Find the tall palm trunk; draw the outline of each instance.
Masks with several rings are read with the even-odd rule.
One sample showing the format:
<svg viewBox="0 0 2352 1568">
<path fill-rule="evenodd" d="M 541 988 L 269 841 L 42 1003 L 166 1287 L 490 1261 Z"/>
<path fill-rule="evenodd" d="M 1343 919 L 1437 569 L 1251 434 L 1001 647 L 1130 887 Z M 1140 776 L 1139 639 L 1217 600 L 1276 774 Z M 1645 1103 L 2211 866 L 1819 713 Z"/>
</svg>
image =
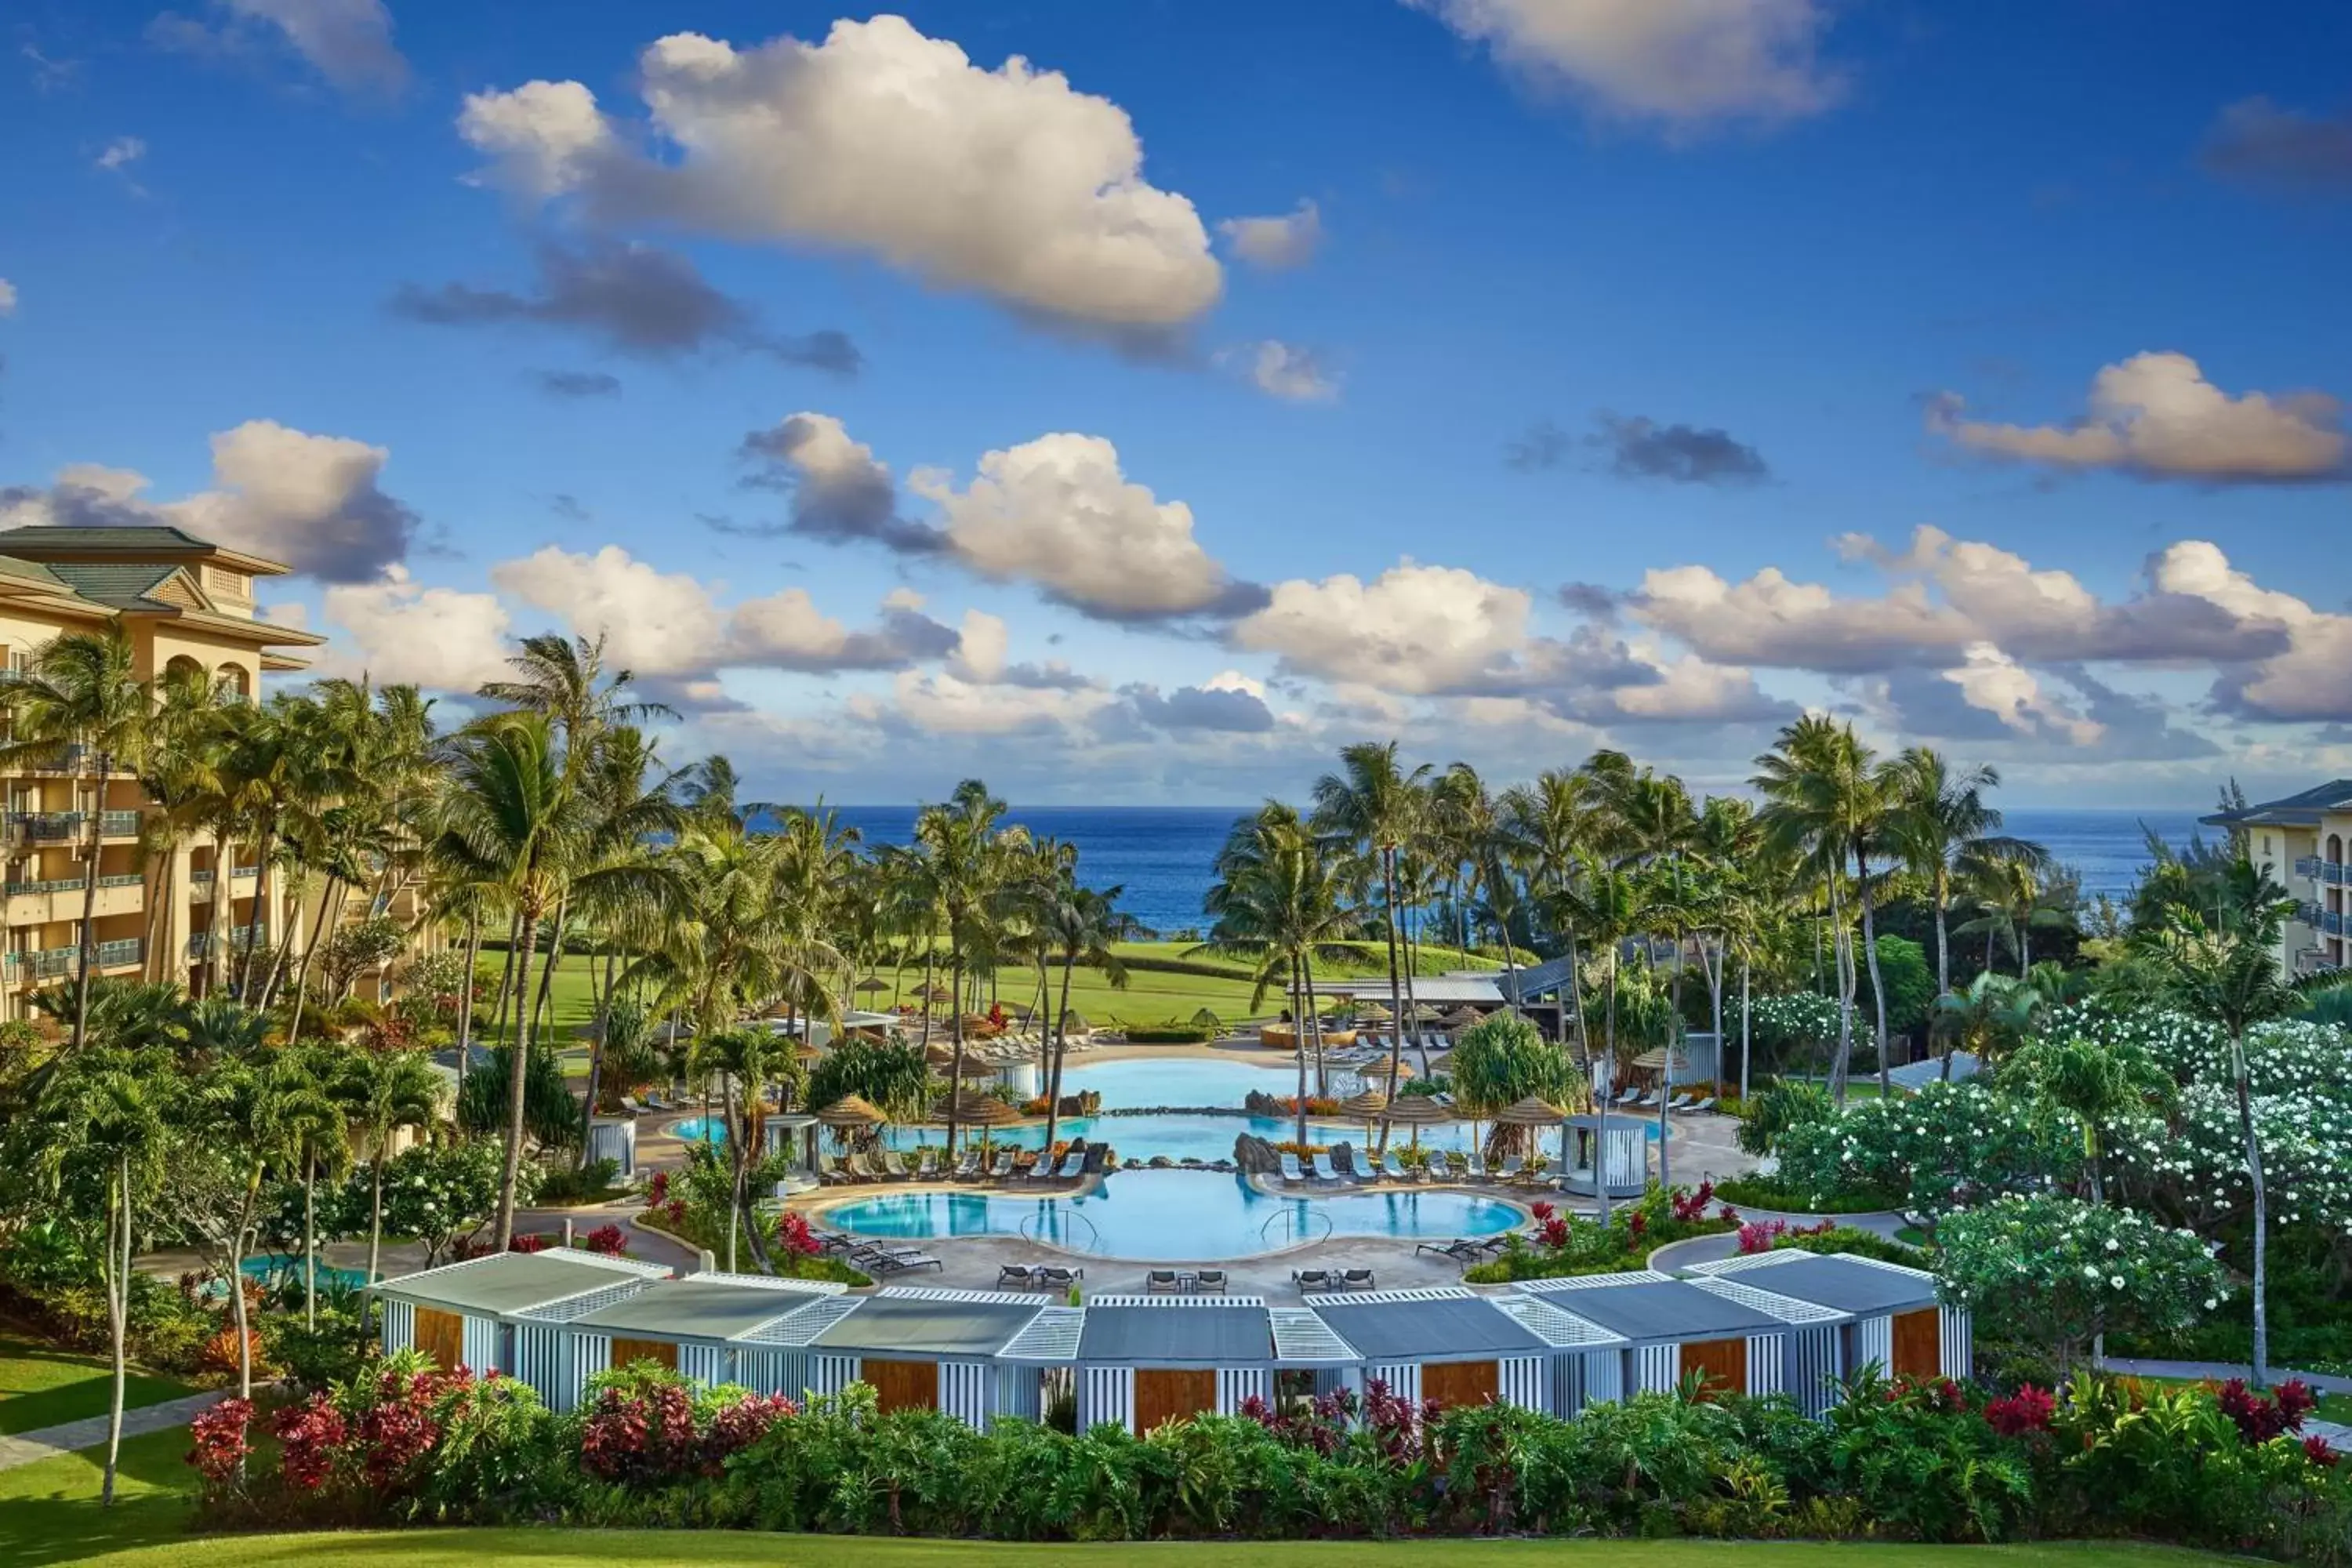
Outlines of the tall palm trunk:
<svg viewBox="0 0 2352 1568">
<path fill-rule="evenodd" d="M 262 939 L 253 928 L 268 929 L 271 883 L 270 862 L 277 835 L 274 821 L 257 839 L 257 888 L 251 918 L 247 924 L 244 958 L 234 990 L 239 1001 L 250 1004 L 255 967 Z M 231 943 L 234 948 L 239 932 L 236 929 L 232 878 L 230 910 L 232 923 Z"/>
<path fill-rule="evenodd" d="M 1297 1057 L 1296 1136 L 1304 1160 L 1307 1142 L 1307 1114 L 1308 1087 L 1307 1060 L 1309 1042 L 1304 1001 L 1303 963 L 1295 956 L 1290 962 L 1288 992 L 1294 1026 L 1294 1042 Z"/>
<path fill-rule="evenodd" d="M 106 787 L 111 771 L 112 754 L 103 751 L 99 754 L 97 793 L 90 820 L 82 913 L 79 921 L 75 1019 L 71 1045 L 78 1052 L 86 1039 L 90 980 L 95 961 L 94 942 L 94 907 L 98 889 Z M 110 1457 L 109 1484 L 110 1495 L 111 1460 Z"/>
<path fill-rule="evenodd" d="M 314 1332 L 316 1328 L 316 1247 L 315 1197 L 317 1164 L 315 1149 L 305 1149 L 303 1199 L 304 1214 L 303 1238 L 306 1328 Z"/>
<path fill-rule="evenodd" d="M 533 1030 L 535 1035 L 538 1019 L 551 1008 L 552 979 L 566 944 L 569 893 L 558 899 L 554 917 L 554 926 L 543 963 L 538 989 L 532 1004 Z"/>
<path fill-rule="evenodd" d="M 291 1041 L 299 1039 L 299 1026 L 307 1000 L 308 983 L 319 945 L 331 924 L 340 925 L 343 911 L 343 900 L 346 885 L 340 879 L 330 877 L 328 888 L 320 901 L 320 916 L 293 981 L 294 1001 L 288 1038 Z M 263 1005 L 267 1006 L 268 999 L 265 996 Z"/>
<path fill-rule="evenodd" d="M 1744 1108 L 1749 1097 L 1750 1068 L 1751 967 L 1744 958 L 1742 966 L 1741 1013 L 1742 1034 L 1740 1061 L 1740 1096 Z"/>
<path fill-rule="evenodd" d="M 1846 956 L 1848 943 L 1837 879 L 1839 870 L 1833 867 L 1830 874 L 1829 901 L 1832 940 L 1832 957 L 1836 969 L 1839 992 L 1839 1031 L 1832 1073 L 1832 1091 L 1835 1103 L 1842 1109 L 1846 1100 L 1846 1086 L 1852 1046 L 1853 1000 L 1850 967 Z"/>
<path fill-rule="evenodd" d="M 1933 879 L 1932 894 L 1936 934 L 1938 996 L 1948 994 L 1951 991 L 1948 929 L 1948 907 L 1949 900 L 1949 871 L 1940 861 Z"/>
<path fill-rule="evenodd" d="M 1886 1004 L 1876 944 L 1874 924 L 1874 902 L 1866 859 L 1860 845 L 1856 846 L 1858 892 L 1863 920 L 1864 951 L 1874 993 L 1874 1035 L 1882 1100 L 1892 1100 Z"/>
<path fill-rule="evenodd" d="M 962 1005 L 963 957 L 959 948 L 951 955 L 955 1010 L 952 1021 L 952 1064 L 948 1093 L 947 1155 L 951 1163 L 957 1154 L 960 1128 L 958 1118 L 958 1096 L 961 1086 L 964 1058 L 964 1009 Z"/>
<path fill-rule="evenodd" d="M 1378 849 L 1381 869 L 1386 922 L 1386 947 L 1391 991 L 1390 1055 L 1385 1093 L 1390 1100 L 1396 1098 L 1401 1075 L 1404 1001 L 1399 965 L 1399 934 L 1395 850 L 1384 847 Z M 1384 1155 L 1387 1134 L 1385 1125 L 1375 1144 L 1375 1155 Z"/>
<path fill-rule="evenodd" d="M 460 979 L 456 1035 L 458 1101 L 462 1103 L 470 1052 L 474 1006 L 473 989 L 476 978 L 480 938 L 480 919 L 478 911 L 469 916 L 464 973 Z"/>
<path fill-rule="evenodd" d="M 506 1251 L 514 1235 L 515 1210 L 521 1157 L 526 1095 L 526 1070 L 530 1042 L 527 1029 L 521 1028 L 519 1007 L 519 1033 L 510 1047 L 509 1095 L 509 1114 L 496 1232 L 495 1250 Z M 539 924 L 537 908 L 527 900 L 519 902 L 518 918 L 522 926 L 520 962 L 522 973 L 527 975 Z"/>
<path fill-rule="evenodd" d="M 1059 1004 L 1055 1012 L 1045 1087 L 1048 1105 L 1045 1148 L 1050 1152 L 1055 1136 L 1066 1054 L 1066 1021 L 1072 980 L 1076 954 L 1075 950 L 1065 950 Z"/>
<path fill-rule="evenodd" d="M 1327 1097 L 1329 1091 L 1326 1061 L 1326 1043 L 1313 977 L 1311 958 L 1302 954 L 1301 970 L 1306 1011 L 1300 1027 L 1312 1030 L 1317 1093 Z"/>
<path fill-rule="evenodd" d="M 383 1173 L 389 1140 L 388 1133 L 378 1137 L 371 1167 L 371 1206 L 367 1283 L 373 1285 L 379 1277 L 383 1206 Z"/>
<path fill-rule="evenodd" d="M 1604 1228 L 1610 1224 L 1612 1199 L 1608 1176 L 1608 1110 L 1614 1092 L 1614 1067 L 1616 1038 L 1616 1007 L 1618 990 L 1618 968 L 1622 952 L 1612 951 L 1610 960 L 1604 1039 L 1603 1088 L 1596 1096 L 1594 1176 L 1599 1222 Z"/>
</svg>

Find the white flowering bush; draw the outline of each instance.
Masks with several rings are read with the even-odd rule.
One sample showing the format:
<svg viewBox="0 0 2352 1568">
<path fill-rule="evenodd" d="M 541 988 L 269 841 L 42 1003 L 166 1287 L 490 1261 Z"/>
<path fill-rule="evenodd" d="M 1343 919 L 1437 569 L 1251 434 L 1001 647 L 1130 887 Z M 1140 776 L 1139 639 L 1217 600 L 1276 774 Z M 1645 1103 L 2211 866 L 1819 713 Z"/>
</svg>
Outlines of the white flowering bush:
<svg viewBox="0 0 2352 1568">
<path fill-rule="evenodd" d="M 2167 1226 L 2136 1211 L 2063 1197 L 2012 1195 L 1946 1217 L 1937 1229 L 1939 1289 L 1945 1300 L 1971 1310 L 1979 1335 L 2050 1348 L 2064 1367 L 2080 1358 L 2097 1334 L 2129 1332 L 2160 1335 L 2181 1331 L 2221 1307 L 2227 1296 L 2222 1269 L 2193 1230 Z"/>
<path fill-rule="evenodd" d="M 1750 1007 L 1750 1026 L 1756 1046 L 1767 1051 L 1778 1051 L 1790 1047 L 1821 1045 L 1834 1042 L 1838 1037 L 1840 1006 L 1835 997 L 1811 992 L 1754 998 Z M 1727 1028 L 1736 1033 L 1738 1026 L 1736 1005 Z"/>
<path fill-rule="evenodd" d="M 383 1226 L 386 1235 L 412 1237 L 426 1245 L 428 1266 L 439 1261 L 453 1242 L 471 1237 L 496 1213 L 504 1152 L 494 1140 L 416 1145 L 394 1157 L 385 1167 Z M 520 1198 L 527 1200 L 532 1188 L 533 1169 L 527 1162 L 521 1173 Z"/>
<path fill-rule="evenodd" d="M 1937 1215 L 2006 1194 L 2046 1191 L 2053 1181 L 2072 1183 L 2080 1168 L 2083 1150 L 2079 1126 L 2068 1119 L 2039 1123 L 2013 1099 L 1979 1081 L 1948 1082 L 1936 1079 L 1907 1099 L 1853 1100 L 1844 1111 L 1783 1128 L 1778 1140 L 1781 1183 L 1826 1202 L 1832 1194 L 1883 1194 L 1902 1205 Z"/>
</svg>

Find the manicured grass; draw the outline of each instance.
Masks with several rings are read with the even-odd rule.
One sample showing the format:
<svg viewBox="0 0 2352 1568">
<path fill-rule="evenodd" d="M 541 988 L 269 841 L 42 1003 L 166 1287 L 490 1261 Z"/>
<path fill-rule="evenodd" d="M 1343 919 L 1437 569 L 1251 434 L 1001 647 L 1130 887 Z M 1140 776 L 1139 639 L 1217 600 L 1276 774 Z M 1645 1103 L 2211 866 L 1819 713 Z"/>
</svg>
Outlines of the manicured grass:
<svg viewBox="0 0 2352 1568">
<path fill-rule="evenodd" d="M 2218 1556 L 2143 1545 L 2060 1543 L 2035 1547 L 1947 1548 L 1882 1544 L 1735 1543 L 1687 1541 L 1459 1541 L 1273 1542 L 1189 1542 L 1038 1546 L 1026 1544 L 801 1537 L 732 1533 L 458 1530 L 433 1532 L 320 1534 L 186 1542 L 95 1558 L 92 1562 L 126 1568 L 300 1563 L 330 1554 L 338 1564 L 398 1565 L 402 1568 L 471 1568 L 487 1560 L 527 1561 L 536 1568 L 609 1568 L 614 1563 L 783 1564 L 791 1568 L 936 1568 L 943 1564 L 1043 1563 L 1106 1568 L 1142 1559 L 1177 1568 L 1252 1568 L 1271 1562 L 1320 1565 L 1365 1564 L 1371 1568 L 1456 1568 L 1496 1563 L 1557 1563 L 1570 1568 L 1720 1568 L 1727 1553 L 1759 1568 L 1801 1568 L 1832 1554 L 1845 1568 L 2181 1568 L 2228 1562 Z"/>
<path fill-rule="evenodd" d="M 102 1452 L 95 1449 L 0 1471 L 0 1561 L 19 1568 L 86 1561 L 100 1554 L 177 1539 L 185 1531 L 194 1474 L 184 1461 L 191 1442 L 185 1427 L 124 1439 L 120 1455 L 117 1505 L 108 1510 L 98 1506 Z M 230 1552 L 213 1559 L 225 1563 L 239 1560 Z"/>
<path fill-rule="evenodd" d="M 19 1434 L 106 1413 L 110 1404 L 111 1363 L 103 1358 L 87 1356 L 28 1342 L 0 1336 L 0 1436 Z M 184 1384 L 133 1370 L 125 1380 L 125 1409 L 135 1408 L 179 1397 L 193 1391 Z"/>
</svg>

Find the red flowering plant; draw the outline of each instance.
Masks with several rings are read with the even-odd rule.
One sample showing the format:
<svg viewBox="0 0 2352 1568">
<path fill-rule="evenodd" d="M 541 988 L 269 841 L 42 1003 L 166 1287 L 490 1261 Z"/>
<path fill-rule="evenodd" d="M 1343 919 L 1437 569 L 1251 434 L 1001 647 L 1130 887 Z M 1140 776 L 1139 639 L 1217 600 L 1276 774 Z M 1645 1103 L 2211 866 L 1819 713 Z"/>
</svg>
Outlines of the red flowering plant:
<svg viewBox="0 0 2352 1568">
<path fill-rule="evenodd" d="M 2317 1400 L 2308 1386 L 2297 1379 L 2281 1384 L 2269 1399 L 2251 1392 L 2242 1379 L 2231 1378 L 2222 1384 L 2216 1396 L 2221 1411 L 2235 1424 L 2245 1444 L 2258 1446 L 2277 1437 L 2300 1431 L 2305 1418 L 2316 1407 Z"/>
<path fill-rule="evenodd" d="M 551 1244 L 552 1237 L 544 1233 L 516 1234 L 509 1238 L 509 1250 L 516 1253 L 533 1254 L 545 1250 Z"/>
<path fill-rule="evenodd" d="M 255 1411 L 251 1400 L 229 1397 L 195 1415 L 189 1424 L 194 1447 L 186 1458 L 209 1487 L 226 1487 L 240 1477 L 250 1451 L 249 1428 Z"/>
<path fill-rule="evenodd" d="M 1714 1186 L 1711 1180 L 1705 1180 L 1695 1193 L 1685 1194 L 1677 1188 L 1670 1197 L 1671 1211 L 1675 1221 L 1685 1224 L 1698 1223 L 1706 1219 L 1706 1209 L 1714 1195 Z"/>
<path fill-rule="evenodd" d="M 592 1253 L 613 1257 L 626 1257 L 626 1236 L 618 1223 L 610 1223 L 589 1232 L 583 1241 L 586 1250 Z"/>
<path fill-rule="evenodd" d="M 778 1216 L 777 1232 L 779 1243 L 789 1255 L 803 1258 L 813 1258 L 821 1254 L 823 1247 L 805 1216 L 797 1211 L 784 1210 Z"/>
<path fill-rule="evenodd" d="M 1360 1406 L 1352 1390 L 1340 1389 L 1280 1411 L 1262 1396 L 1252 1395 L 1243 1401 L 1238 1413 L 1242 1417 L 1254 1421 L 1286 1444 L 1328 1457 L 1339 1451 Z"/>
<path fill-rule="evenodd" d="M 2340 1456 L 2325 1438 L 2317 1436 L 2305 1437 L 2302 1447 L 2306 1458 L 2319 1468 L 2332 1469 L 2337 1465 Z"/>
<path fill-rule="evenodd" d="M 332 1478 L 351 1434 L 342 1415 L 324 1394 L 315 1394 L 303 1403 L 280 1409 L 272 1419 L 272 1433 L 279 1441 L 281 1475 L 289 1484 L 303 1491 L 317 1491 Z"/>
<path fill-rule="evenodd" d="M 601 1479 L 633 1486 L 662 1486 L 698 1477 L 714 1478 L 722 1472 L 727 1458 L 763 1436 L 776 1421 L 797 1412 L 795 1402 L 780 1395 L 698 1395 L 681 1377 L 665 1368 L 641 1363 L 597 1374 L 590 1380 L 578 1437 L 581 1468 Z"/>
<path fill-rule="evenodd" d="M 2055 1393 L 2028 1384 L 2021 1386 L 2013 1394 L 1989 1401 L 1982 1413 L 1987 1423 L 2003 1436 L 2015 1437 L 2050 1431 L 2056 1406 Z"/>
</svg>

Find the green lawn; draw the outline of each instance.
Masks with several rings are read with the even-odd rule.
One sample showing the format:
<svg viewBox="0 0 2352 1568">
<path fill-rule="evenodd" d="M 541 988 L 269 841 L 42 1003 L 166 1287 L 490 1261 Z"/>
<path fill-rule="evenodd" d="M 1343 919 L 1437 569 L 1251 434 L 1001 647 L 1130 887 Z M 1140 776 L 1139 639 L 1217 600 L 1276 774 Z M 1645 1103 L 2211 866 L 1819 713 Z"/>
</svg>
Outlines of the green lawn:
<svg viewBox="0 0 2352 1568">
<path fill-rule="evenodd" d="M 101 1476 L 99 1450 L 79 1453 L 0 1471 L 0 1561 L 17 1568 L 87 1561 L 98 1554 L 177 1539 L 186 1528 L 188 1490 L 194 1475 L 184 1461 L 191 1442 L 184 1427 L 125 1439 L 121 1452 L 117 1505 L 102 1510 L 96 1502 Z M 212 1559 L 225 1563 L 240 1560 L 232 1552 Z"/>
<path fill-rule="evenodd" d="M 535 1568 L 610 1568 L 613 1563 L 778 1565 L 782 1568 L 929 1568 L 965 1563 L 1110 1565 L 1143 1561 L 1186 1568 L 1256 1568 L 1267 1563 L 1375 1568 L 1454 1568 L 1503 1562 L 1561 1563 L 1570 1568 L 1719 1568 L 1728 1554 L 1759 1568 L 1801 1568 L 1832 1552 L 1846 1568 L 2196 1568 L 2230 1560 L 2210 1555 L 2141 1545 L 2063 1543 L 2040 1547 L 1946 1548 L 1874 1544 L 1830 1547 L 1797 1542 L 1734 1544 L 1687 1541 L 1416 1541 L 1402 1542 L 1181 1542 L 1060 1546 L 718 1533 L 533 1530 L 299 1535 L 185 1542 L 89 1559 L 122 1568 L 301 1563 L 330 1554 L 338 1564 L 437 1568 L 473 1568 L 486 1561 L 529 1562 Z"/>
<path fill-rule="evenodd" d="M 14 1435 L 106 1413 L 110 1401 L 110 1363 L 102 1358 L 86 1356 L 13 1338 L 0 1337 L 0 1436 Z M 125 1408 L 134 1408 L 173 1399 L 193 1391 L 176 1381 L 133 1371 L 126 1380 Z"/>
</svg>

